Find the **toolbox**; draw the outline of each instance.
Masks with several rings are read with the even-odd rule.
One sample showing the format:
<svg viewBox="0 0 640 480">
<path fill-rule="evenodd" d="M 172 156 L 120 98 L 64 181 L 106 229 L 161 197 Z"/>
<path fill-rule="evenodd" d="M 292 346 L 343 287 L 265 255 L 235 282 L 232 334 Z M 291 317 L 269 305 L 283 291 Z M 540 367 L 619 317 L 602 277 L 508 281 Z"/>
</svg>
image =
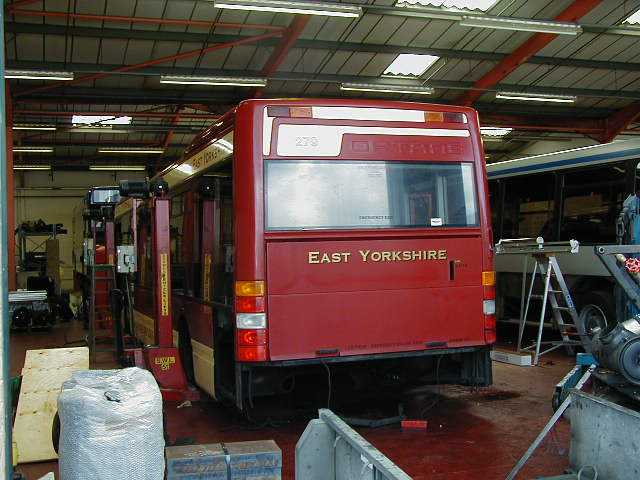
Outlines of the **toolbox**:
<svg viewBox="0 0 640 480">
<path fill-rule="evenodd" d="M 282 458 L 281 450 L 273 440 L 257 441 L 166 447 L 167 480 L 281 480 Z"/>
</svg>

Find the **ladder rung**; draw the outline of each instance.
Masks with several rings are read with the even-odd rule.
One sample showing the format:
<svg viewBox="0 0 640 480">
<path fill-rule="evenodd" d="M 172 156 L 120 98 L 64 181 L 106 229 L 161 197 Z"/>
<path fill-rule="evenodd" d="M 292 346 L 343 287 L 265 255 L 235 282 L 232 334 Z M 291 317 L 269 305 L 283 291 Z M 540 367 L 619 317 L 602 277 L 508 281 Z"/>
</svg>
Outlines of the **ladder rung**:
<svg viewBox="0 0 640 480">
<path fill-rule="evenodd" d="M 557 307 L 552 307 L 552 309 L 562 311 L 572 311 L 573 309 L 569 307 L 559 306 L 555 306 Z"/>
<path fill-rule="evenodd" d="M 536 299 L 540 300 L 544 298 L 544 296 L 539 294 L 533 294 L 529 297 L 532 299 Z"/>
<path fill-rule="evenodd" d="M 551 290 L 547 290 L 551 293 L 565 293 L 561 290 L 549 289 Z"/>
</svg>

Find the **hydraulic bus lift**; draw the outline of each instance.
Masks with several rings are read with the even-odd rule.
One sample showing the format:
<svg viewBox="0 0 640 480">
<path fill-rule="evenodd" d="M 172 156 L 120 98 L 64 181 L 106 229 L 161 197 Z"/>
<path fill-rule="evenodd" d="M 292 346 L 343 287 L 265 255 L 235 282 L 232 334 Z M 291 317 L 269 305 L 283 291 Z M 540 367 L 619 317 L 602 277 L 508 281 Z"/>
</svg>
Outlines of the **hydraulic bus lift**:
<svg viewBox="0 0 640 480">
<path fill-rule="evenodd" d="M 155 290 L 155 345 L 146 345 L 140 348 L 125 348 L 125 333 L 123 328 L 119 329 L 121 337 L 118 341 L 122 348 L 121 360 L 141 368 L 151 371 L 159 385 L 164 400 L 174 401 L 197 400 L 200 396 L 197 390 L 189 386 L 177 347 L 173 346 L 173 327 L 171 303 L 171 263 L 170 240 L 170 200 L 167 195 L 168 185 L 164 180 L 160 179 L 153 182 L 145 181 L 121 181 L 118 187 L 111 188 L 119 193 L 120 199 L 148 199 L 150 212 L 153 264 L 153 286 Z M 116 235 L 112 229 L 112 236 Z"/>
</svg>

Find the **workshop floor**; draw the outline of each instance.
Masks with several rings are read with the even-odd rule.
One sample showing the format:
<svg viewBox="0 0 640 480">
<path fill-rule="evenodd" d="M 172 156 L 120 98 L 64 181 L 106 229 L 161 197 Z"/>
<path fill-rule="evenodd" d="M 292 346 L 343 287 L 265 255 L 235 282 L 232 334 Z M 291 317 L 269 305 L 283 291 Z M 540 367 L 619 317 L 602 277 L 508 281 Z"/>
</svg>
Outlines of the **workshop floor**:
<svg viewBox="0 0 640 480">
<path fill-rule="evenodd" d="M 477 390 L 459 387 L 443 387 L 437 404 L 428 410 L 425 416 L 429 423 L 427 431 L 401 431 L 398 426 L 375 429 L 357 429 L 361 434 L 416 480 L 503 479 L 539 432 L 552 413 L 551 398 L 554 386 L 572 366 L 572 359 L 559 355 L 550 358 L 539 367 L 529 368 L 494 363 L 494 385 L 490 388 Z M 295 421 L 281 427 L 254 429 L 243 422 L 228 409 L 213 402 L 198 402 L 189 407 L 178 408 L 177 404 L 166 404 L 167 429 L 172 443 L 207 443 L 265 439 L 274 439 L 283 450 L 283 479 L 294 479 L 295 445 L 306 425 L 306 421 Z M 518 478 L 529 479 L 541 475 L 560 474 L 567 465 L 569 434 L 568 423 L 563 420 L 553 431 Z M 20 374 L 26 349 L 60 347 L 83 336 L 82 329 L 74 323 L 46 333 L 14 334 L 11 340 L 12 375 Z M 57 469 L 56 461 L 17 466 L 17 470 L 32 480 Z M 423 410 L 425 405 L 433 402 L 433 396 L 417 395 L 407 400 L 407 414 Z M 107 359 L 93 368 L 115 368 L 113 361 Z"/>
</svg>

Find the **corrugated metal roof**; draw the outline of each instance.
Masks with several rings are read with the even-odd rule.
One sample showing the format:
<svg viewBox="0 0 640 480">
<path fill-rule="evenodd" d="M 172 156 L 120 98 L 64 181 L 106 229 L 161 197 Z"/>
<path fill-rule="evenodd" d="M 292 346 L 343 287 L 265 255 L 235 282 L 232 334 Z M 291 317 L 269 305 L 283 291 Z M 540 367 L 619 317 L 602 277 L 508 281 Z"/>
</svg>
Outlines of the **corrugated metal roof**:
<svg viewBox="0 0 640 480">
<path fill-rule="evenodd" d="M 184 86 L 159 84 L 159 73 L 260 75 L 281 39 L 274 39 L 216 50 L 203 55 L 197 53 L 203 46 L 264 34 L 267 26 L 288 27 L 294 17 L 289 14 L 216 9 L 209 0 L 99 0 L 78 3 L 70 13 L 67 0 L 49 0 L 24 6 L 26 10 L 80 14 L 230 23 L 238 25 L 204 24 L 158 24 L 134 22 L 41 16 L 7 15 L 7 67 L 75 71 L 77 77 L 187 52 L 196 54 L 139 70 L 25 95 L 25 91 L 51 83 L 14 80 L 13 89 L 16 96 L 16 121 L 28 122 L 53 121 L 65 126 L 69 118 L 33 114 L 39 110 L 132 112 L 150 110 L 167 115 L 154 118 L 134 117 L 133 128 L 156 128 L 155 133 L 136 133 L 125 136 L 88 133 L 82 139 L 62 131 L 39 135 L 37 141 L 95 143 L 110 141 L 161 145 L 169 137 L 172 145 L 188 144 L 194 133 L 179 130 L 202 127 L 212 120 L 188 118 L 188 114 L 207 114 L 189 107 L 193 103 L 216 113 L 251 94 L 253 89 Z M 443 57 L 421 80 L 437 87 L 431 100 L 455 103 L 473 84 L 494 70 L 497 64 L 536 34 L 529 32 L 462 27 L 452 20 L 399 16 L 393 0 L 360 0 L 352 2 L 364 6 L 365 14 L 357 19 L 313 16 L 281 62 L 265 91 L 270 96 L 325 96 L 346 95 L 337 88 L 340 81 L 358 82 L 391 81 L 380 77 L 385 69 L 402 50 L 440 53 Z M 576 36 L 559 35 L 484 93 L 478 100 L 482 120 L 484 107 L 488 113 L 517 111 L 519 105 L 495 99 L 495 91 L 507 86 L 512 89 L 544 89 L 561 93 L 581 92 L 575 105 L 553 106 L 526 104 L 520 109 L 532 114 L 582 118 L 597 113 L 606 115 L 632 104 L 640 81 L 640 43 L 637 37 L 598 32 L 593 28 L 615 26 L 640 7 L 640 0 L 602 2 L 579 20 L 588 30 Z M 572 4 L 572 0 L 499 0 L 486 14 L 520 18 L 552 19 Z M 95 147 L 67 147 L 64 156 L 96 155 Z M 353 92 L 352 96 L 386 98 L 391 95 Z M 173 122 L 178 107 L 184 116 Z M 405 94 L 390 97 L 417 100 Z M 64 148 L 56 147 L 56 156 Z"/>
</svg>

